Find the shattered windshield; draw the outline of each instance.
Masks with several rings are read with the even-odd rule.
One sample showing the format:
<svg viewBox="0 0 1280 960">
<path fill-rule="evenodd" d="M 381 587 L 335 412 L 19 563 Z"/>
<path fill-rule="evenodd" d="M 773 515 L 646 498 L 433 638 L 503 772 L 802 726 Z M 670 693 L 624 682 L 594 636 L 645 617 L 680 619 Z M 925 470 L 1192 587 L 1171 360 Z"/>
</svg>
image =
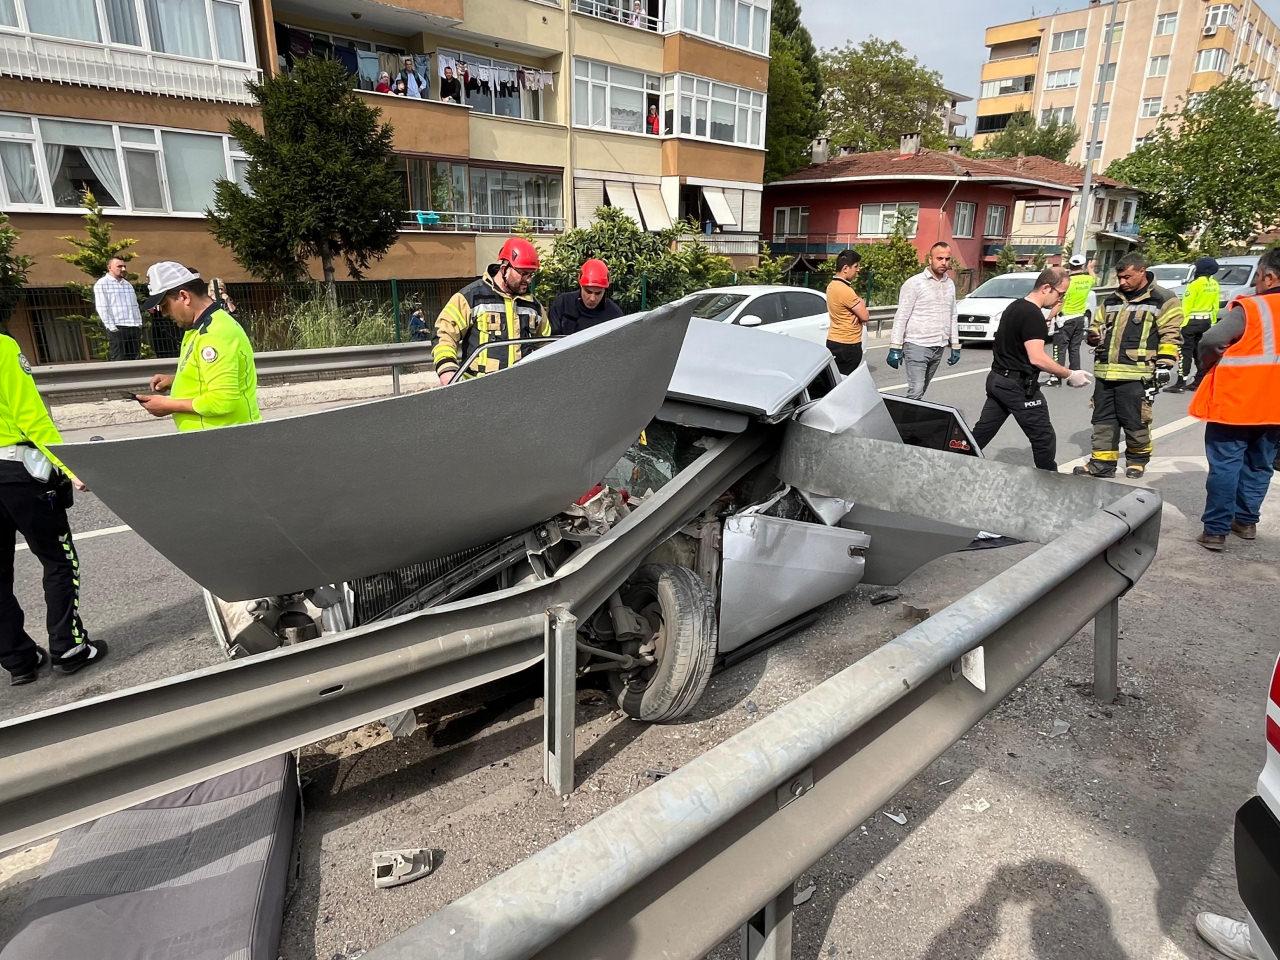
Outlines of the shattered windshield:
<svg viewBox="0 0 1280 960">
<path fill-rule="evenodd" d="M 643 497 L 662 488 L 706 451 L 707 432 L 702 430 L 679 426 L 655 420 L 649 425 L 641 436 L 603 480 L 606 486 L 625 491 L 636 497 Z"/>
<path fill-rule="evenodd" d="M 724 321 L 732 311 L 736 307 L 746 299 L 746 295 L 736 294 L 705 294 L 691 298 L 690 302 L 694 305 L 692 316 L 699 318 L 720 321 Z"/>
</svg>

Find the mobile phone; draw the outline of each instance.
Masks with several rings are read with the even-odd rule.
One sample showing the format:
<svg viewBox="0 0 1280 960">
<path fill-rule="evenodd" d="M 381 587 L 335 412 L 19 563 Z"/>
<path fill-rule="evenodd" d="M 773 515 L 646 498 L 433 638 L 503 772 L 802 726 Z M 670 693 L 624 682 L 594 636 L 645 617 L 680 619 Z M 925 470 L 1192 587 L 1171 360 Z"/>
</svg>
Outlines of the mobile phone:
<svg viewBox="0 0 1280 960">
<path fill-rule="evenodd" d="M 132 392 L 128 392 L 124 394 L 123 399 L 132 400 L 142 404 L 143 400 L 141 395 Z"/>
</svg>

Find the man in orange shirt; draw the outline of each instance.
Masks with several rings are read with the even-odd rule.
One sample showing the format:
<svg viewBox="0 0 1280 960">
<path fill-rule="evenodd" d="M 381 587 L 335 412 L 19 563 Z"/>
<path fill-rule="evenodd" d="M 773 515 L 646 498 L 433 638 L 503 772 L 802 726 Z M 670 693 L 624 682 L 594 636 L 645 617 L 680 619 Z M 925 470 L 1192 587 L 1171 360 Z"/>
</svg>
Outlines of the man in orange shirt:
<svg viewBox="0 0 1280 960">
<path fill-rule="evenodd" d="M 838 253 L 835 272 L 826 292 L 830 321 L 826 344 L 835 359 L 841 375 L 851 374 L 861 363 L 863 356 L 863 328 L 870 316 L 865 302 L 854 290 L 853 284 L 861 270 L 861 255 L 850 248 Z"/>
</svg>

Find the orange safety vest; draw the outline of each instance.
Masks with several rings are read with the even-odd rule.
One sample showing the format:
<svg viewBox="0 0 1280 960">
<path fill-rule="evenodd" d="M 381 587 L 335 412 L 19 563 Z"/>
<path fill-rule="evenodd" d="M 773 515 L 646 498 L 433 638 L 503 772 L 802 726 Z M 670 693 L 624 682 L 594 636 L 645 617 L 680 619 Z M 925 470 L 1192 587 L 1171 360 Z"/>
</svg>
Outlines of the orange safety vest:
<svg viewBox="0 0 1280 960">
<path fill-rule="evenodd" d="M 1243 337 L 1229 347 L 1219 362 L 1211 369 L 1198 388 L 1189 409 L 1191 415 L 1209 422 L 1245 426 L 1280 425 L 1280 293 L 1237 297 L 1232 303 L 1243 310 L 1246 322 Z"/>
</svg>

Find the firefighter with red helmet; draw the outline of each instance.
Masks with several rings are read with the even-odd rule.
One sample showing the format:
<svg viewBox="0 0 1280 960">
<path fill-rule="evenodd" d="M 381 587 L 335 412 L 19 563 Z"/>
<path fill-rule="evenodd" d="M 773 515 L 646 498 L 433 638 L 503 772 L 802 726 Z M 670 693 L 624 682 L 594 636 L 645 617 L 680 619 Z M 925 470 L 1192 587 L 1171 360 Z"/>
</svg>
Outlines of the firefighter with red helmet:
<svg viewBox="0 0 1280 960">
<path fill-rule="evenodd" d="M 557 336 L 569 335 L 623 315 L 623 310 L 606 294 L 610 283 L 608 267 L 601 259 L 589 259 L 582 264 L 578 289 L 560 294 L 552 302 L 549 313 L 552 333 Z"/>
<path fill-rule="evenodd" d="M 458 375 L 461 364 L 483 345 L 492 341 L 517 341 L 550 335 L 550 326 L 542 304 L 528 292 L 540 264 L 538 253 L 532 242 L 513 236 L 505 242 L 499 253 L 498 262 L 489 266 L 485 275 L 453 295 L 440 312 L 435 323 L 436 345 L 433 351 L 433 361 L 442 386 L 448 384 Z M 466 379 L 513 366 L 528 350 L 515 343 L 487 349 L 463 375 Z"/>
</svg>

